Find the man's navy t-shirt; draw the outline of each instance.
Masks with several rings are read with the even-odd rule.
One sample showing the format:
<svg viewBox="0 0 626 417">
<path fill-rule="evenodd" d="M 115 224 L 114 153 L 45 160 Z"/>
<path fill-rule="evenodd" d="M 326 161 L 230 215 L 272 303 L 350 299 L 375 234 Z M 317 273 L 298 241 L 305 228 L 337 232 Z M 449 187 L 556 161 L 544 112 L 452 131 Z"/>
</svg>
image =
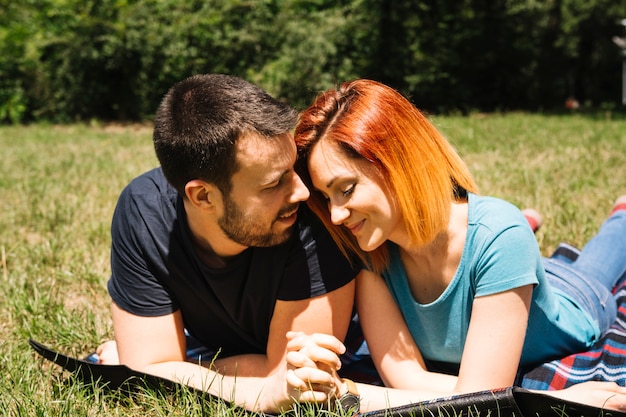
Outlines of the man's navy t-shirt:
<svg viewBox="0 0 626 417">
<path fill-rule="evenodd" d="M 112 220 L 111 277 L 108 283 L 108 290 L 114 302 L 122 309 L 138 316 L 161 316 L 181 310 L 185 327 L 195 339 L 214 352 L 221 351 L 221 357 L 247 353 L 265 353 L 269 331 L 269 326 L 276 300 L 299 300 L 314 297 L 334 290 L 350 282 L 358 274 L 340 252 L 325 229 L 303 203 L 300 208 L 293 235 L 285 244 L 264 248 L 250 247 L 221 269 L 210 268 L 201 262 L 194 249 L 187 224 L 182 199 L 167 182 L 159 167 L 134 179 L 121 194 Z"/>
</svg>

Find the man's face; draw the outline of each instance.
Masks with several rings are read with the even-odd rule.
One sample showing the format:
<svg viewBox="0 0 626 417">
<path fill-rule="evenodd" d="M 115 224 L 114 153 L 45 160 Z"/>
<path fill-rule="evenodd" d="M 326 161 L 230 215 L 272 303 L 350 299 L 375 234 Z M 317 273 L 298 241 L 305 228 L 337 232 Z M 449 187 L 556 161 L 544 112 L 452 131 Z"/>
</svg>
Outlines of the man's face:
<svg viewBox="0 0 626 417">
<path fill-rule="evenodd" d="M 287 133 L 281 136 L 269 139 L 253 135 L 246 135 L 237 141 L 237 160 L 239 169 L 232 177 L 232 188 L 230 194 L 223 196 L 223 214 L 218 221 L 219 226 L 230 239 L 244 246 L 268 247 L 282 243 L 288 239 L 296 222 L 298 205 L 309 197 L 309 191 L 295 172 L 296 148 L 291 134 Z"/>
</svg>

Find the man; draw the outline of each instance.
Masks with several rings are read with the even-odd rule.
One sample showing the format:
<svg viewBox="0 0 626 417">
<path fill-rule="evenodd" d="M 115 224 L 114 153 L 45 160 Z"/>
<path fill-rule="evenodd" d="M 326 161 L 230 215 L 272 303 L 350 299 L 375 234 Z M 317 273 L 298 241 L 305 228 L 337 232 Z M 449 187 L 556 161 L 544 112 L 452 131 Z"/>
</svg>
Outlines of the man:
<svg viewBox="0 0 626 417">
<path fill-rule="evenodd" d="M 356 270 L 350 266 L 324 229 L 302 203 L 310 194 L 294 170 L 296 150 L 291 132 L 296 122 L 296 112 L 262 90 L 238 78 L 224 75 L 198 75 L 179 82 L 167 93 L 156 114 L 153 140 L 161 167 L 148 172 L 133 180 L 120 195 L 112 223 L 111 277 L 107 287 L 112 298 L 112 316 L 119 361 L 133 369 L 197 387 L 252 410 L 275 411 L 288 407 L 299 395 L 286 387 L 286 333 L 291 330 L 335 335 L 340 341 L 346 335 L 352 308 Z M 202 359 L 206 366 L 186 361 L 187 341 L 186 332 L 212 353 Z"/>
</svg>

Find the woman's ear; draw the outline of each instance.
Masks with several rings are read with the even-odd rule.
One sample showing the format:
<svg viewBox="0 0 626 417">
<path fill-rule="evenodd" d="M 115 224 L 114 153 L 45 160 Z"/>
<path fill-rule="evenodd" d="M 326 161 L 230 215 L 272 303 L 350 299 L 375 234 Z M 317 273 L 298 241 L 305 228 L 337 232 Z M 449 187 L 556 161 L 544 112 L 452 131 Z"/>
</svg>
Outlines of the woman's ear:
<svg viewBox="0 0 626 417">
<path fill-rule="evenodd" d="M 185 186 L 185 193 L 188 200 L 196 207 L 205 210 L 211 210 L 215 209 L 217 200 L 220 195 L 219 189 L 214 185 L 198 179 L 187 182 Z"/>
</svg>

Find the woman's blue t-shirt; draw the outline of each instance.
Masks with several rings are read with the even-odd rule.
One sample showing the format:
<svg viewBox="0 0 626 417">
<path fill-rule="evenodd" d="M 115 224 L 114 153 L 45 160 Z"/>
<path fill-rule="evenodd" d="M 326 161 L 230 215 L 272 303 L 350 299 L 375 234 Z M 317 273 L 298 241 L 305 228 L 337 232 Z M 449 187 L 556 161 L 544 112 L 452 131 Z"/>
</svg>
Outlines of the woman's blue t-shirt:
<svg viewBox="0 0 626 417">
<path fill-rule="evenodd" d="M 591 317 L 564 294 L 551 288 L 546 278 L 536 239 L 521 212 L 514 206 L 498 198 L 478 196 L 470 193 L 468 204 L 468 229 L 463 252 L 457 272 L 447 288 L 434 302 L 427 304 L 416 303 L 410 289 L 397 245 L 390 244 L 390 267 L 384 277 L 424 358 L 428 360 L 456 364 L 460 363 L 469 325 L 474 298 L 502 292 L 526 285 L 534 285 L 528 328 L 521 360 L 521 366 L 540 363 L 583 350 L 591 345 L 599 336 L 600 330 Z"/>
</svg>

